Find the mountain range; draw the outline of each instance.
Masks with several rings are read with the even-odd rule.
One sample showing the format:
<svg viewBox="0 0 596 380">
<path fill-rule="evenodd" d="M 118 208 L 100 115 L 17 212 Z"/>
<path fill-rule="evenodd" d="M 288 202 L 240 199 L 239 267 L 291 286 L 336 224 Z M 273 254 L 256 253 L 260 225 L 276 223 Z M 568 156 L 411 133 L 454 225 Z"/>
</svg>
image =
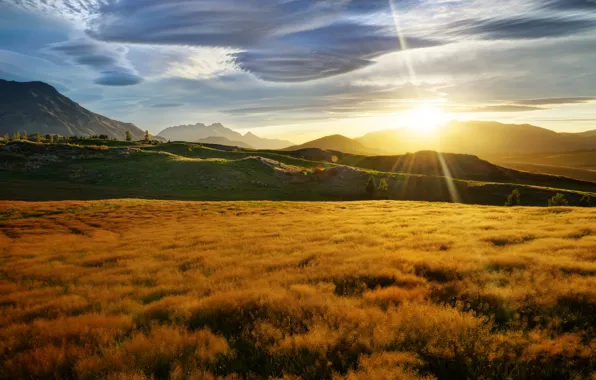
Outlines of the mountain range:
<svg viewBox="0 0 596 380">
<path fill-rule="evenodd" d="M 175 141 L 198 142 L 211 143 L 221 145 L 237 146 L 246 148 L 248 147 L 258 149 L 281 149 L 293 145 L 291 141 L 261 138 L 250 132 L 243 135 L 218 123 L 207 125 L 200 123 L 192 125 L 183 125 L 166 128 L 160 132 L 157 136 L 166 140 Z"/>
<path fill-rule="evenodd" d="M 103 135 L 122 140 L 126 138 L 126 131 L 130 131 L 134 140 L 144 138 L 144 132 L 134 124 L 117 121 L 87 110 L 67 97 L 61 94 L 52 86 L 43 82 L 22 82 L 8 81 L 0 79 L 0 133 L 12 134 L 16 132 L 22 132 L 48 134 L 56 134 L 65 136 L 78 135 L 76 136 Z"/>
<path fill-rule="evenodd" d="M 361 155 L 386 155 L 431 150 L 446 152 L 479 155 L 485 157 L 499 157 L 505 154 L 521 154 L 555 152 L 568 152 L 589 149 L 596 149 L 596 130 L 579 133 L 558 133 L 551 130 L 526 124 L 522 125 L 504 124 L 496 122 L 476 121 L 465 122 L 453 121 L 431 133 L 421 133 L 414 128 L 404 128 L 376 131 L 357 138 L 350 138 L 340 135 L 328 136 L 284 149 L 287 150 L 297 150 L 309 148 L 316 148 Z"/>
</svg>

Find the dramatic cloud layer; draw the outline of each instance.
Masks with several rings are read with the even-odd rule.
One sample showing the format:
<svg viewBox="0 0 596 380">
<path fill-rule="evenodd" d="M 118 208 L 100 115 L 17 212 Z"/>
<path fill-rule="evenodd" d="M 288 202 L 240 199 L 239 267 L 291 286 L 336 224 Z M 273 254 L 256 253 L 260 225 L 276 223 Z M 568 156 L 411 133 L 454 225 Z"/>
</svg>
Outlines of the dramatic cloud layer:
<svg viewBox="0 0 596 380">
<path fill-rule="evenodd" d="M 399 112 L 421 99 L 441 100 L 446 110 L 455 113 L 516 118 L 540 114 L 540 120 L 555 120 L 553 112 L 567 109 L 582 113 L 581 117 L 565 116 L 559 120 L 590 120 L 595 118 L 596 76 L 596 0 L 169 0 L 0 0 L 0 76 L 13 80 L 41 79 L 52 83 L 101 111 L 157 126 L 173 111 L 181 122 L 226 121 L 252 126 L 257 124 L 276 125 L 370 117 Z M 49 69 L 40 70 L 43 61 Z"/>
</svg>

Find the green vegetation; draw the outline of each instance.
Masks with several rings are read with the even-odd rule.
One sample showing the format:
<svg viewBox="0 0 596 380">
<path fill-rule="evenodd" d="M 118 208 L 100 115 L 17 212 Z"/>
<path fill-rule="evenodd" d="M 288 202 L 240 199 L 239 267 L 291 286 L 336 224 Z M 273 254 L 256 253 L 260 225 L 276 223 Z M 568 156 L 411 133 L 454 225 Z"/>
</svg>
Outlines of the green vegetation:
<svg viewBox="0 0 596 380">
<path fill-rule="evenodd" d="M 575 208 L 509 208 L 418 202 L 197 202 L 120 200 L 83 202 L 0 202 L 0 378 L 5 379 L 301 379 L 326 380 L 382 379 L 589 379 L 594 377 L 596 341 L 596 249 L 595 210 Z"/>
<path fill-rule="evenodd" d="M 507 202 L 506 200 L 505 206 L 510 206 L 508 207 L 516 206 L 520 206 L 521 204 L 521 194 L 519 190 L 520 189 L 514 189 L 511 194 L 507 197 Z"/>
<path fill-rule="evenodd" d="M 523 205 L 546 206 L 549 200 L 558 193 L 564 193 L 570 205 L 578 206 L 583 195 L 594 195 L 594 185 L 590 183 L 539 175 L 524 174 L 501 177 L 495 176 L 486 181 L 464 179 L 475 166 L 491 169 L 491 165 L 471 156 L 444 155 L 448 165 L 470 168 L 450 178 L 435 170 L 434 157 L 426 154 L 414 157 L 412 172 L 384 172 L 347 166 L 326 161 L 301 158 L 296 155 L 314 156 L 305 152 L 264 151 L 187 143 L 134 142 L 70 137 L 57 143 L 10 142 L 0 150 L 0 199 L 45 200 L 124 198 L 130 197 L 160 199 L 205 200 L 355 200 L 378 198 L 398 200 L 418 200 L 501 205 L 514 189 L 520 189 L 524 195 Z M 386 192 L 377 180 L 367 193 L 366 182 L 371 176 L 383 178 L 388 187 Z"/>
<path fill-rule="evenodd" d="M 131 132 L 127 130 L 126 132 L 125 139 L 128 142 L 132 141 L 132 136 Z"/>
<path fill-rule="evenodd" d="M 366 191 L 369 196 L 369 197 L 373 197 L 376 191 L 376 182 L 374 176 L 371 175 L 368 179 L 366 185 Z"/>
<path fill-rule="evenodd" d="M 569 203 L 564 194 L 560 193 L 557 193 L 554 197 L 549 200 L 548 205 L 549 207 L 560 206 L 567 206 Z"/>
<path fill-rule="evenodd" d="M 579 205 L 582 207 L 589 207 L 596 206 L 596 203 L 593 197 L 589 195 L 584 195 L 581 199 Z"/>
<path fill-rule="evenodd" d="M 378 189 L 377 189 L 382 199 L 386 199 L 388 197 L 389 187 L 389 186 L 386 179 L 384 178 L 383 177 L 379 183 Z"/>
</svg>

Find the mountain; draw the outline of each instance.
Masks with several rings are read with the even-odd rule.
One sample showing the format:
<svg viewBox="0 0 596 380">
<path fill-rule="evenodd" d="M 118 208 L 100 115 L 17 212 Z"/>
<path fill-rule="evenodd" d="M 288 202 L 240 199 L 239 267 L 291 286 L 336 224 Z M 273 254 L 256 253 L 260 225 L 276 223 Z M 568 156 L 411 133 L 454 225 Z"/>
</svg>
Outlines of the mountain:
<svg viewBox="0 0 596 380">
<path fill-rule="evenodd" d="M 207 144 L 221 145 L 226 146 L 230 146 L 248 149 L 254 149 L 250 145 L 240 141 L 233 141 L 221 136 L 213 136 L 197 140 L 196 142 Z"/>
<path fill-rule="evenodd" d="M 405 128 L 372 132 L 361 137 L 356 140 L 371 148 L 396 153 L 433 149 L 447 152 L 473 154 L 491 157 L 506 154 L 517 153 L 560 152 L 596 148 L 596 135 L 589 134 L 559 133 L 546 129 L 526 124 L 522 125 L 503 124 L 495 122 L 461 122 L 455 121 L 449 123 L 431 136 L 424 136 L 412 129 Z"/>
<path fill-rule="evenodd" d="M 130 131 L 135 139 L 140 139 L 144 138 L 144 132 L 133 124 L 120 122 L 92 112 L 84 108 L 59 92 L 49 84 L 41 82 L 20 82 L 0 80 L 0 133 L 6 133 L 11 134 L 18 131 L 22 132 L 48 134 L 87 136 L 88 135 L 106 135 L 112 138 L 125 139 L 126 131 Z"/>
<path fill-rule="evenodd" d="M 363 155 L 367 155 L 376 153 L 376 151 L 366 146 L 357 140 L 351 139 L 342 135 L 338 134 L 324 137 L 304 143 L 304 144 L 292 146 L 284 149 L 286 151 L 295 151 L 299 150 L 317 148 L 352 154 Z"/>
<path fill-rule="evenodd" d="M 219 123 L 208 125 L 198 123 L 194 125 L 183 125 L 166 128 L 157 135 L 171 141 L 182 141 L 193 142 L 212 137 L 224 138 L 228 140 L 233 141 L 239 146 L 238 143 L 242 143 L 254 148 L 263 149 L 280 149 L 294 144 L 288 141 L 261 138 L 249 132 L 244 135 L 231 129 L 225 127 Z"/>
</svg>

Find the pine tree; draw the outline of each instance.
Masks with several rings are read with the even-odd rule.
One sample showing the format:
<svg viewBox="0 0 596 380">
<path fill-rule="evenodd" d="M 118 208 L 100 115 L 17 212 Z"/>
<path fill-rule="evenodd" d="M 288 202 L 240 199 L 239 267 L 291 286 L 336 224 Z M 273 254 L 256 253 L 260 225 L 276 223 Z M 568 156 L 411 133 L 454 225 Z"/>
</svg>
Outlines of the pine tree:
<svg viewBox="0 0 596 380">
<path fill-rule="evenodd" d="M 130 142 L 131 140 L 132 142 L 132 135 L 130 131 L 126 131 L 126 141 Z"/>
<path fill-rule="evenodd" d="M 21 139 L 26 141 L 27 139 L 28 141 L 28 133 L 25 131 L 24 131 L 21 137 Z"/>
<path fill-rule="evenodd" d="M 374 194 L 376 190 L 376 182 L 374 176 L 371 175 L 368 180 L 366 184 L 366 192 L 372 197 Z"/>
<path fill-rule="evenodd" d="M 507 197 L 507 202 L 506 200 L 505 206 L 509 206 L 509 207 L 522 205 L 521 204 L 521 194 L 519 190 L 518 189 L 514 189 L 511 194 Z"/>
<path fill-rule="evenodd" d="M 144 140 L 147 142 L 149 141 L 151 136 L 148 131 L 147 129 L 145 132 Z"/>
<path fill-rule="evenodd" d="M 21 139 L 21 135 L 19 131 L 15 132 L 13 135 L 13 139 L 14 141 L 19 140 Z"/>
<path fill-rule="evenodd" d="M 5 142 L 8 142 L 10 140 L 9 135 L 8 133 L 5 133 L 3 138 Z"/>
</svg>

